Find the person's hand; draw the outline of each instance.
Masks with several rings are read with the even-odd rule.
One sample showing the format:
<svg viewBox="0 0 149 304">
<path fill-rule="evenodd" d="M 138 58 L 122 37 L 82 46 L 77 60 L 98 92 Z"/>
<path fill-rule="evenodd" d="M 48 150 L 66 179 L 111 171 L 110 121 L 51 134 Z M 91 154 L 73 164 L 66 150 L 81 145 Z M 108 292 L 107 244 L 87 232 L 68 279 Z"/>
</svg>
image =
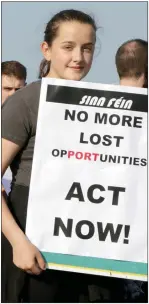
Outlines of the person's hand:
<svg viewBox="0 0 149 304">
<path fill-rule="evenodd" d="M 13 246 L 13 263 L 19 268 L 31 274 L 39 275 L 42 271 L 46 269 L 46 264 L 40 252 L 39 251 L 28 239 L 24 238 L 23 241 L 19 242 L 14 245 Z"/>
</svg>

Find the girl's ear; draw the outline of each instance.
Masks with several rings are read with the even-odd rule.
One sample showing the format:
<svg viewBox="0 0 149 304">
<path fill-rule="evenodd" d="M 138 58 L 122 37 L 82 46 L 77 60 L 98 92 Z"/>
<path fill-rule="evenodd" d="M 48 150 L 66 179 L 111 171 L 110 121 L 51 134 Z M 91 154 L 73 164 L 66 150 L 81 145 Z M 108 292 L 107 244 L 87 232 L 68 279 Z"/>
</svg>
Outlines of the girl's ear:
<svg viewBox="0 0 149 304">
<path fill-rule="evenodd" d="M 50 48 L 47 43 L 48 42 L 43 41 L 45 42 L 42 42 L 41 46 L 41 50 L 44 57 L 47 61 L 50 61 L 51 59 L 51 52 Z"/>
</svg>

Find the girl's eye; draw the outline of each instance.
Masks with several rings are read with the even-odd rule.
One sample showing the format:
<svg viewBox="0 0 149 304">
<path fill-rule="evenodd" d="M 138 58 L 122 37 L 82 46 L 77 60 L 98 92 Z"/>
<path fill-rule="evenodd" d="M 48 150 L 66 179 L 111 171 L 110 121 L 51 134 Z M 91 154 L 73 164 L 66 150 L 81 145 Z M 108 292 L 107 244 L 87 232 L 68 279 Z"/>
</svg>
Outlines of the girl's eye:
<svg viewBox="0 0 149 304">
<path fill-rule="evenodd" d="M 84 51 L 87 52 L 91 53 L 92 52 L 92 48 L 90 47 L 84 47 Z"/>
<path fill-rule="evenodd" d="M 72 50 L 72 46 L 65 46 L 64 49 L 68 50 Z"/>
</svg>

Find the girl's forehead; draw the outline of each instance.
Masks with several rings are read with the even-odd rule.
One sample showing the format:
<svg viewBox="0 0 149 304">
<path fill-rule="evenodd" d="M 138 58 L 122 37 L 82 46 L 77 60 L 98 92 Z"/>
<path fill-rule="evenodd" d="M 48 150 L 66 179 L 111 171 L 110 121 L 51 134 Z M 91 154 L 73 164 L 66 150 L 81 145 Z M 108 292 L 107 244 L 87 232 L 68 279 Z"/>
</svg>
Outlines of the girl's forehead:
<svg viewBox="0 0 149 304">
<path fill-rule="evenodd" d="M 57 38 L 62 39 L 71 39 L 71 40 L 79 37 L 81 39 L 88 39 L 93 41 L 95 37 L 95 31 L 92 25 L 86 23 L 82 23 L 78 21 L 69 21 L 65 22 L 61 22 L 59 25 L 57 34 Z"/>
</svg>

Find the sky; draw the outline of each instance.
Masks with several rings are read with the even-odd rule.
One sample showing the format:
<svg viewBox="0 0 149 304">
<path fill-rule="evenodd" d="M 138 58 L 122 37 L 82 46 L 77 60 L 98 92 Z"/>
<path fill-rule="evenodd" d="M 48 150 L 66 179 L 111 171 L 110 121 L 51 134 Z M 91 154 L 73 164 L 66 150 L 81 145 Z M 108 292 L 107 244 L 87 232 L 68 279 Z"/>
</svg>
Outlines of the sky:
<svg viewBox="0 0 149 304">
<path fill-rule="evenodd" d="M 11 2 L 2 2 L 2 61 L 13 60 L 19 61 L 26 66 L 28 75 L 27 80 L 28 83 L 34 81 L 38 78 L 38 71 L 40 63 L 43 57 L 40 50 L 40 45 L 43 40 L 44 32 L 47 23 L 54 14 L 64 9 L 76 9 L 84 11 L 94 17 L 97 24 L 100 28 L 97 32 L 97 43 L 95 53 L 91 70 L 88 75 L 84 78 L 85 81 L 101 83 L 115 84 L 119 82 L 115 64 L 115 55 L 118 48 L 122 43 L 130 39 L 139 38 L 147 40 L 147 2 L 142 1 L 138 2 L 131 1 L 127 2 L 120 1 L 116 2 L 108 2 L 104 1 L 94 2 L 80 2 L 66 1 L 56 2 L 58 1 L 36 2 L 13 1 Z"/>
</svg>

